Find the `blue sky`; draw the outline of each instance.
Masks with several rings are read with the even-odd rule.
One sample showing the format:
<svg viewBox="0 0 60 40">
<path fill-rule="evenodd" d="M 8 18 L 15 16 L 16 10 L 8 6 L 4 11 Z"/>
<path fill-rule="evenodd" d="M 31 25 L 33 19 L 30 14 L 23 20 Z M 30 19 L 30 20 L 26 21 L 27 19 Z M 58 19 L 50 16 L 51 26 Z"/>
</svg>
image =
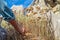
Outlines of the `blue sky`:
<svg viewBox="0 0 60 40">
<path fill-rule="evenodd" d="M 4 0 L 6 1 L 9 8 L 13 5 L 23 5 L 25 9 L 28 5 L 30 5 L 33 0 Z"/>
</svg>

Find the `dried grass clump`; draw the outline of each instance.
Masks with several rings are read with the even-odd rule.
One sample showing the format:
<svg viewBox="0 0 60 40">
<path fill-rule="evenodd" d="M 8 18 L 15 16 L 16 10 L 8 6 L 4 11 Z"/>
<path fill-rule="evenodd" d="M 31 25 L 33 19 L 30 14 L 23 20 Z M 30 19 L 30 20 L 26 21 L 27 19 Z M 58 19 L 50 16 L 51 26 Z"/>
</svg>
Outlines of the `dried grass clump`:
<svg viewBox="0 0 60 40">
<path fill-rule="evenodd" d="M 36 13 L 35 15 L 31 15 L 31 16 L 25 16 L 23 14 L 20 14 L 20 11 L 17 12 L 17 10 L 13 12 L 15 13 L 16 19 L 18 21 L 18 23 L 22 23 L 24 27 L 26 28 L 27 32 L 26 32 L 26 36 L 23 37 L 20 34 L 14 30 L 14 28 L 11 25 L 7 23 L 3 23 L 5 27 L 7 27 L 7 30 L 8 30 L 8 40 L 21 40 L 22 39 L 22 40 L 54 40 L 54 33 L 52 33 L 52 30 L 50 30 L 51 26 L 49 26 L 50 25 L 48 19 L 47 19 L 46 13 L 43 12 L 43 14 L 42 13 Z M 33 14 L 33 13 L 30 13 Z M 35 9 L 36 10 L 36 9 Z M 32 11 L 32 10 L 31 10 Z M 6 25 L 7 24 L 7 25 Z M 48 25 L 49 24 L 49 25 Z M 9 26 L 9 27 L 8 26 Z M 19 35 L 20 35 L 20 36 Z"/>
<path fill-rule="evenodd" d="M 18 23 L 22 23 L 25 28 L 26 28 L 27 32 L 26 31 L 26 36 L 22 36 L 17 32 L 16 31 L 9 23 L 3 21 L 2 24 L 8 31 L 8 40 L 55 40 L 54 29 L 53 25 L 52 27 L 51 17 L 50 13 L 52 13 L 48 10 L 50 9 L 46 6 L 42 8 L 42 5 L 40 5 L 40 1 L 38 0 L 36 0 L 34 5 L 33 5 L 26 9 L 26 14 L 28 15 L 25 15 L 27 16 L 23 15 L 23 9 L 24 11 L 23 7 L 21 11 L 21 8 L 18 6 L 14 8 L 12 8 L 13 11 L 16 17 L 16 19 Z M 57 10 L 52 10 L 55 12 Z M 43 5 L 45 5 L 44 2 Z M 39 2 L 39 3 L 38 4 L 38 2 Z M 41 3 L 42 3 L 42 2 L 41 1 Z M 17 9 L 17 7 L 18 7 L 18 8 Z M 16 10 L 15 11 L 15 9 L 16 9 Z M 18 9 L 19 9 L 19 10 L 18 11 Z M 8 28 L 8 26 L 9 26 L 9 27 Z"/>
</svg>

